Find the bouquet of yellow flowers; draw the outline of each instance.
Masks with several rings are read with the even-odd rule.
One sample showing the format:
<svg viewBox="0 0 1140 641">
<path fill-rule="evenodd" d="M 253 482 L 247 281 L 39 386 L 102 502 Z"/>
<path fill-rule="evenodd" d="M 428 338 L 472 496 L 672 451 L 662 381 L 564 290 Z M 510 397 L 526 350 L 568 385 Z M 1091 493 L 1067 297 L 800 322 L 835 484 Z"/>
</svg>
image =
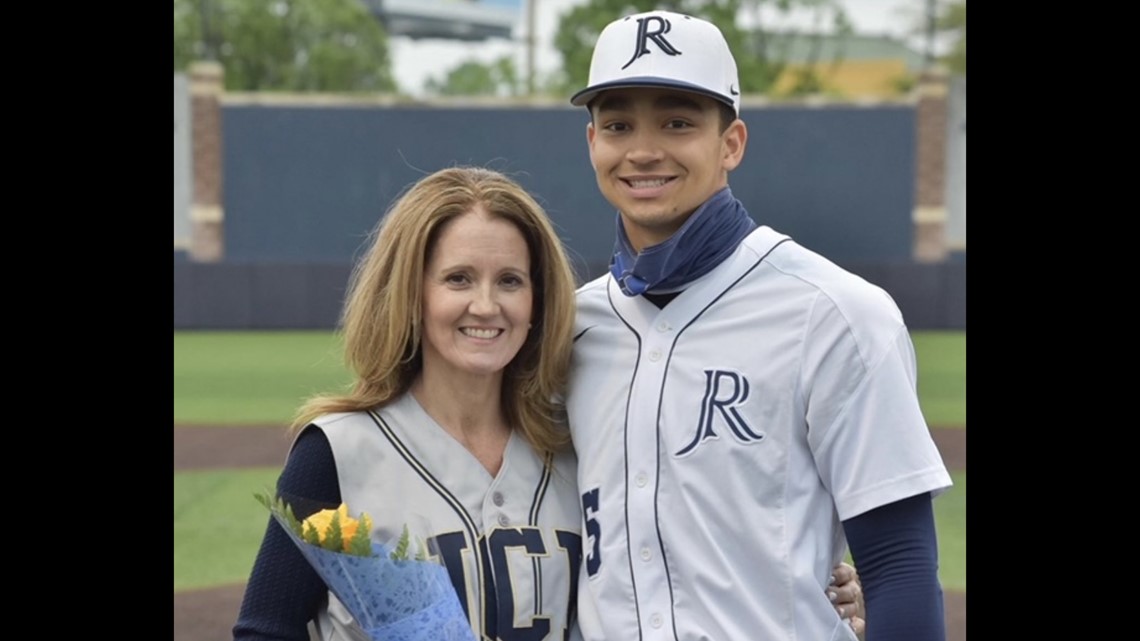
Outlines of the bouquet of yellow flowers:
<svg viewBox="0 0 1140 641">
<path fill-rule="evenodd" d="M 365 512 L 353 518 L 344 503 L 335 509 L 320 510 L 302 521 L 295 517 L 291 506 L 278 496 L 275 500 L 266 493 L 255 495 L 281 525 L 331 591 L 344 605 L 372 641 L 477 641 L 444 566 L 428 557 L 422 546 L 413 558 L 409 558 L 409 531 L 405 525 L 401 538 L 391 547 L 371 540 L 372 520 Z"/>
</svg>

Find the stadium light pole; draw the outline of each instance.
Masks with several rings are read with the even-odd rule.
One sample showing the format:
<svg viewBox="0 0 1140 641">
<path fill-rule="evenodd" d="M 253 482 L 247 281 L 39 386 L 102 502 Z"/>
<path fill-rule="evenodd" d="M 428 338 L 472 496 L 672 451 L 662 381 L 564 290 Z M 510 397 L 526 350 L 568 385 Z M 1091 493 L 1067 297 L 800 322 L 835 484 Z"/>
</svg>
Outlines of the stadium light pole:
<svg viewBox="0 0 1140 641">
<path fill-rule="evenodd" d="M 530 98 L 534 96 L 535 90 L 535 58 L 536 40 L 535 33 L 537 0 L 527 0 L 527 33 L 526 48 L 527 66 L 526 77 L 527 97 Z"/>
<path fill-rule="evenodd" d="M 926 0 L 925 12 L 926 22 L 924 61 L 924 68 L 929 70 L 935 61 L 934 47 L 937 19 L 937 0 Z"/>
</svg>

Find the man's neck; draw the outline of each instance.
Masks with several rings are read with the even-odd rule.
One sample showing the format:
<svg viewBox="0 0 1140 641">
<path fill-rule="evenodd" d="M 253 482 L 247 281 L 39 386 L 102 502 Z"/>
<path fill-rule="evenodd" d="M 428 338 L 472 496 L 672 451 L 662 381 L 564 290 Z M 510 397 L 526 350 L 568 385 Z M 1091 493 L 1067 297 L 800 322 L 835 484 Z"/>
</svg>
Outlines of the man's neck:
<svg viewBox="0 0 1140 641">
<path fill-rule="evenodd" d="M 642 296 L 644 297 L 660 309 L 662 309 L 680 294 L 682 291 L 676 291 L 674 292 L 662 293 L 656 294 L 647 292 Z"/>
</svg>

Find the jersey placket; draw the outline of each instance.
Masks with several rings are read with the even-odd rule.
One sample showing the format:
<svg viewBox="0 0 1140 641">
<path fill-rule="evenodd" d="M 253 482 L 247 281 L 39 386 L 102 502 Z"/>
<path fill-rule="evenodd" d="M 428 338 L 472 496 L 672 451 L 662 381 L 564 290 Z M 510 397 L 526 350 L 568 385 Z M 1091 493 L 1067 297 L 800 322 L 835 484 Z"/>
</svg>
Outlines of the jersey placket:
<svg viewBox="0 0 1140 641">
<path fill-rule="evenodd" d="M 670 325 L 659 317 L 643 333 L 644 343 L 637 372 L 630 395 L 627 428 L 627 484 L 630 561 L 644 641 L 671 638 L 673 629 L 670 593 L 666 564 L 658 531 L 657 506 L 660 440 L 657 427 L 667 363 L 674 334 Z"/>
</svg>

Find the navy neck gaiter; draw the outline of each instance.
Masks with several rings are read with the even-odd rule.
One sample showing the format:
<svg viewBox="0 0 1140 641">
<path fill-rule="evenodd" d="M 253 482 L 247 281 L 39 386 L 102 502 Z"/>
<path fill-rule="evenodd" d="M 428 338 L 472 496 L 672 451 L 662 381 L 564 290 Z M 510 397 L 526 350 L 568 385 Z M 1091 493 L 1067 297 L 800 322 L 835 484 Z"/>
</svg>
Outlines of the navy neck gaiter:
<svg viewBox="0 0 1140 641">
<path fill-rule="evenodd" d="M 730 188 L 726 186 L 712 196 L 694 212 L 676 233 L 663 243 L 645 248 L 639 254 L 635 254 L 625 232 L 620 213 L 617 217 L 617 236 L 614 253 L 610 265 L 610 271 L 626 296 L 637 296 L 646 292 L 663 293 L 677 290 L 709 272 L 736 249 L 740 242 L 757 227 L 743 206 L 732 194 Z"/>
</svg>

